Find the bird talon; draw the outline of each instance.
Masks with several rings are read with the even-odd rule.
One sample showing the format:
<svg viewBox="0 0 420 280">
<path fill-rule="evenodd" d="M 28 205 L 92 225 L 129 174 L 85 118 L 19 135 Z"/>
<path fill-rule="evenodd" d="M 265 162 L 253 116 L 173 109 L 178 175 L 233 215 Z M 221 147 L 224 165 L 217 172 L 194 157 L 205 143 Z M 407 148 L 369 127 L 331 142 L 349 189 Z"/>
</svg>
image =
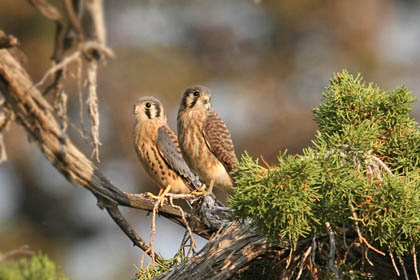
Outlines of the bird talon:
<svg viewBox="0 0 420 280">
<path fill-rule="evenodd" d="M 206 191 L 206 186 L 207 185 L 203 184 L 200 189 L 192 191 L 191 194 L 195 195 L 200 196 L 210 195 L 215 198 L 215 196 L 212 191 L 213 191 L 214 184 L 214 180 L 212 179 L 210 183 L 209 187 Z"/>
<path fill-rule="evenodd" d="M 206 185 L 204 184 L 199 188 L 201 189 L 191 191 L 191 194 L 198 196 L 202 196 L 206 194 L 207 193 L 206 189 Z"/>
<path fill-rule="evenodd" d="M 158 195 L 157 196 L 149 192 L 146 193 L 147 196 L 152 199 L 159 201 L 161 208 L 166 200 L 167 200 L 165 196 L 171 190 L 171 186 L 169 185 L 164 189 L 162 189 L 160 190 Z"/>
<path fill-rule="evenodd" d="M 146 196 L 151 199 L 158 200 L 160 199 L 160 196 L 158 195 L 154 195 L 154 194 L 150 192 L 146 192 Z"/>
</svg>

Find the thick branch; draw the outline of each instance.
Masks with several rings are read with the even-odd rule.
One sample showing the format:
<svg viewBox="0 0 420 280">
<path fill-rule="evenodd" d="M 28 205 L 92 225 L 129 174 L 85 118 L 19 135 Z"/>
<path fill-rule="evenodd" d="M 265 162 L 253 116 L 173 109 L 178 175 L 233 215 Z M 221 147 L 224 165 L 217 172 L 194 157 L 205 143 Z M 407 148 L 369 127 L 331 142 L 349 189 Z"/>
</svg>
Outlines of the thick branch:
<svg viewBox="0 0 420 280">
<path fill-rule="evenodd" d="M 220 233 L 211 239 L 201 251 L 195 256 L 184 263 L 173 268 L 155 279 L 169 279 L 173 280 L 180 279 L 197 279 L 195 280 L 206 279 L 220 280 L 230 278 L 237 271 L 259 256 L 263 254 L 272 246 L 265 237 L 257 234 L 249 222 L 242 224 L 236 222 L 232 222 Z"/>
</svg>

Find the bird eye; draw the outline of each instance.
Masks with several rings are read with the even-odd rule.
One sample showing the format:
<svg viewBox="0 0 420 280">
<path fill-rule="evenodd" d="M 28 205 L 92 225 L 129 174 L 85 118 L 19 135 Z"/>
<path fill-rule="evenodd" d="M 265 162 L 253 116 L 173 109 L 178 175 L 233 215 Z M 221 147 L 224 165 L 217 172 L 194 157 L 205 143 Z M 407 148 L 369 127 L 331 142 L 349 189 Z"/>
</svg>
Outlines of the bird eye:
<svg viewBox="0 0 420 280">
<path fill-rule="evenodd" d="M 148 102 L 146 103 L 145 104 L 146 109 L 147 108 L 151 108 L 151 104 L 152 103 Z"/>
<path fill-rule="evenodd" d="M 199 96 L 199 91 L 194 91 L 193 94 L 196 98 L 197 97 Z"/>
</svg>

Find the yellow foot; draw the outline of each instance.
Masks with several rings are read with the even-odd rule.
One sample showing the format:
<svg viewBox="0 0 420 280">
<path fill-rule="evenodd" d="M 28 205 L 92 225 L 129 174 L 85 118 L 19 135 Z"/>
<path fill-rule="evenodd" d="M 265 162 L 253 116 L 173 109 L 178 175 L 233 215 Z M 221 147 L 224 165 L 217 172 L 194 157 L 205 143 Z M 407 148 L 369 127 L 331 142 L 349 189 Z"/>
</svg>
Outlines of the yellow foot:
<svg viewBox="0 0 420 280">
<path fill-rule="evenodd" d="M 146 193 L 147 196 L 152 199 L 157 200 L 160 202 L 160 206 L 162 207 L 166 199 L 165 196 L 171 190 L 171 186 L 169 185 L 165 188 L 160 190 L 157 196 L 149 192 Z"/>
<path fill-rule="evenodd" d="M 213 179 L 211 179 L 209 187 L 207 193 L 213 196 L 214 197 L 215 197 L 213 193 L 213 189 L 215 180 Z"/>
<path fill-rule="evenodd" d="M 190 193 L 198 196 L 211 195 L 214 197 L 215 197 L 213 193 L 212 193 L 214 185 L 214 180 L 213 178 L 210 182 L 209 188 L 206 191 L 206 186 L 204 183 L 202 186 L 199 190 L 195 190 Z"/>
<path fill-rule="evenodd" d="M 198 196 L 202 196 L 206 194 L 207 194 L 206 187 L 206 185 L 204 184 L 199 188 L 201 189 L 191 191 L 191 194 Z"/>
<path fill-rule="evenodd" d="M 161 198 L 159 195 L 154 195 L 154 194 L 150 192 L 146 192 L 146 196 L 151 199 L 158 200 Z"/>
</svg>

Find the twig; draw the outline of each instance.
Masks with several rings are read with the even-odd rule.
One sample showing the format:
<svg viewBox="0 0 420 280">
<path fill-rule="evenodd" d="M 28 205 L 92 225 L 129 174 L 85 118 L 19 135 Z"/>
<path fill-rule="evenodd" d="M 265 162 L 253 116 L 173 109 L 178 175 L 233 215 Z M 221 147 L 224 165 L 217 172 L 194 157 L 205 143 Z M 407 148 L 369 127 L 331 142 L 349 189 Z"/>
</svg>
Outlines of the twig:
<svg viewBox="0 0 420 280">
<path fill-rule="evenodd" d="M 391 250 L 389 250 L 389 254 L 391 259 L 392 264 L 396 273 L 398 277 L 400 277 L 400 273 L 396 265 L 395 260 L 393 254 Z"/>
<path fill-rule="evenodd" d="M 349 202 L 349 206 L 353 217 L 355 226 L 360 242 L 365 244 L 368 248 L 375 252 L 384 256 L 386 255 L 386 254 L 378 249 L 377 249 L 368 243 L 368 241 L 362 236 L 358 223 L 359 218 L 358 217 L 355 211 L 355 209 L 351 202 Z"/>
<path fill-rule="evenodd" d="M 315 263 L 316 248 L 317 250 L 316 236 L 314 235 L 312 239 L 312 249 L 313 247 L 312 251 L 311 260 L 313 265 L 316 266 L 317 266 L 316 261 Z"/>
<path fill-rule="evenodd" d="M 99 146 L 102 145 L 99 139 L 99 117 L 97 95 L 96 89 L 97 85 L 97 69 L 98 65 L 96 60 L 91 60 L 88 64 L 87 70 L 88 82 L 88 94 L 87 103 L 91 126 L 91 133 L 93 140 L 93 148 L 92 152 L 91 157 L 95 156 L 97 162 L 99 162 Z"/>
<path fill-rule="evenodd" d="M 5 145 L 3 137 L 3 134 L 0 134 L 0 164 L 7 161 L 7 154 Z"/>
<path fill-rule="evenodd" d="M 343 257 L 343 261 L 341 262 L 345 263 L 348 256 L 352 247 L 354 246 L 357 241 L 357 239 L 355 239 L 347 248 L 345 253 Z"/>
<path fill-rule="evenodd" d="M 291 263 L 293 254 L 293 249 L 291 246 L 289 253 L 286 264 L 285 269 L 286 270 L 288 269 Z"/>
<path fill-rule="evenodd" d="M 58 9 L 57 9 L 45 0 L 28 0 L 30 4 L 37 8 L 44 16 L 51 20 L 55 22 L 56 26 L 55 38 L 54 43 L 54 48 L 52 58 L 55 64 L 57 64 L 61 62 L 64 52 L 69 46 L 65 44 L 65 40 L 66 32 L 64 26 L 63 18 L 61 14 Z M 63 77 L 63 69 L 60 69 L 54 72 L 55 76 L 54 81 L 44 90 L 43 94 L 46 95 L 53 89 L 57 92 L 60 84 Z"/>
<path fill-rule="evenodd" d="M 377 157 L 375 156 L 371 156 L 371 160 L 372 159 L 378 163 L 386 172 L 392 176 L 395 176 L 388 166 L 381 160 Z"/>
<path fill-rule="evenodd" d="M 4 107 L 4 102 L 5 102 L 4 98 L 0 95 L 0 164 L 6 161 L 7 161 L 7 154 L 3 137 L 6 132 L 7 132 L 10 125 L 10 121 L 14 118 L 13 112 Z M 0 92 L 1 94 L 1 89 Z"/>
<path fill-rule="evenodd" d="M 151 234 L 150 236 L 149 245 L 148 249 L 145 251 L 142 257 L 140 262 L 141 268 L 144 268 L 144 262 L 146 254 L 150 256 L 152 260 L 152 263 L 154 266 L 156 258 L 154 250 L 154 241 L 156 229 L 156 214 L 158 210 L 159 206 L 164 198 L 162 197 L 154 202 L 154 206 L 152 212 Z"/>
<path fill-rule="evenodd" d="M 55 102 L 54 106 L 57 112 L 57 114 L 61 119 L 61 128 L 63 135 L 66 132 L 68 123 L 67 122 L 68 118 L 67 117 L 67 103 L 68 97 L 66 93 L 65 93 L 63 89 L 59 89 L 57 96 L 56 94 Z"/>
<path fill-rule="evenodd" d="M 272 168 L 266 161 L 262 155 L 260 156 L 261 160 L 268 169 L 271 169 Z"/>
<path fill-rule="evenodd" d="M 67 66 L 71 63 L 78 60 L 81 56 L 81 52 L 79 51 L 75 51 L 73 54 L 63 59 L 60 63 L 56 64 L 52 67 L 46 72 L 41 80 L 32 87 L 38 87 L 43 84 L 45 83 L 46 79 L 50 76 L 54 74 L 58 71 L 62 70 L 64 71 Z"/>
<path fill-rule="evenodd" d="M 151 232 L 149 244 L 151 257 L 152 259 L 152 263 L 155 264 L 155 258 L 154 245 L 154 241 L 156 230 L 156 214 L 158 210 L 160 203 L 161 205 L 161 201 L 160 199 L 155 202 L 154 207 L 152 213 L 152 217 Z M 143 259 L 142 262 L 143 264 Z M 164 199 L 163 197 L 162 199 Z"/>
<path fill-rule="evenodd" d="M 332 272 L 333 271 L 335 274 L 335 276 L 338 280 L 339 278 L 339 273 L 336 267 L 335 262 L 335 257 L 336 243 L 334 233 L 329 222 L 325 222 L 325 225 L 327 229 L 329 237 L 330 248 L 329 253 L 329 259 L 328 266 Z"/>
<path fill-rule="evenodd" d="M 46 1 L 44 0 L 28 0 L 28 2 L 36 8 L 46 17 L 51 20 L 56 21 L 60 20 L 61 18 L 62 17 L 60 12 L 53 6 Z"/>
<path fill-rule="evenodd" d="M 299 280 L 301 276 L 304 266 L 306 262 L 307 257 L 308 257 L 312 250 L 312 246 L 309 246 L 307 250 L 305 252 L 302 259 L 301 263 L 300 263 L 298 275 L 296 276 L 296 280 Z"/>
<path fill-rule="evenodd" d="M 8 259 L 16 255 L 21 254 L 29 255 L 33 255 L 35 253 L 31 250 L 29 250 L 29 246 L 28 245 L 24 245 L 16 249 L 10 251 L 0 256 L 0 265 Z"/>
<path fill-rule="evenodd" d="M 143 253 L 140 263 L 140 268 L 144 269 L 143 268 L 145 267 L 144 264 L 145 259 L 146 255 L 149 255 L 150 257 L 151 253 L 151 249 L 149 248 Z"/>
<path fill-rule="evenodd" d="M 182 216 L 182 217 L 183 222 L 184 220 L 185 226 L 189 234 L 191 242 L 189 250 L 187 254 L 188 257 L 193 251 L 195 247 L 195 239 L 194 239 L 192 231 L 186 219 L 185 213 L 184 212 L 180 206 L 174 204 L 173 201 L 173 197 L 171 196 L 169 196 L 170 205 L 181 212 Z"/>
<path fill-rule="evenodd" d="M 75 12 L 75 9 L 73 5 L 72 0 L 65 0 L 64 2 L 69 20 L 73 28 L 76 33 L 78 41 L 80 42 L 84 40 L 83 30 Z"/>
<path fill-rule="evenodd" d="M 420 280 L 419 274 L 418 271 L 417 263 L 416 250 L 415 244 L 413 244 L 412 250 L 413 260 L 413 264 L 416 277 L 417 280 Z"/>
<path fill-rule="evenodd" d="M 149 256 L 152 256 L 150 249 L 150 248 L 136 232 L 122 215 L 121 213 L 118 209 L 116 205 L 109 205 L 106 209 L 109 214 L 111 217 L 125 234 L 126 234 L 133 243 L 136 246 L 140 248 L 146 253 L 143 254 L 149 254 Z M 162 261 L 160 257 L 156 256 L 155 258 L 157 262 L 161 263 Z"/>
<path fill-rule="evenodd" d="M 403 270 L 405 280 L 409 280 L 408 277 L 406 269 L 403 261 L 400 255 L 397 255 L 397 257 L 400 263 Z"/>
<path fill-rule="evenodd" d="M 368 251 L 364 246 L 363 250 L 364 252 L 364 256 L 366 260 L 369 264 L 369 265 L 373 267 L 374 265 L 370 259 L 369 259 L 368 255 Z"/>
<path fill-rule="evenodd" d="M 106 34 L 104 21 L 103 10 L 103 1 L 101 0 L 87 0 L 86 2 L 86 6 L 89 11 L 91 15 L 94 28 L 94 32 L 95 40 L 101 44 L 105 44 L 106 40 Z"/>
<path fill-rule="evenodd" d="M 81 60 L 78 60 L 77 70 L 76 74 L 77 80 L 77 85 L 79 104 L 80 108 L 79 109 L 80 113 L 79 111 L 81 130 L 81 135 L 83 139 L 86 139 L 87 131 L 84 118 L 84 108 L 83 95 L 82 76 L 83 65 Z"/>
</svg>

